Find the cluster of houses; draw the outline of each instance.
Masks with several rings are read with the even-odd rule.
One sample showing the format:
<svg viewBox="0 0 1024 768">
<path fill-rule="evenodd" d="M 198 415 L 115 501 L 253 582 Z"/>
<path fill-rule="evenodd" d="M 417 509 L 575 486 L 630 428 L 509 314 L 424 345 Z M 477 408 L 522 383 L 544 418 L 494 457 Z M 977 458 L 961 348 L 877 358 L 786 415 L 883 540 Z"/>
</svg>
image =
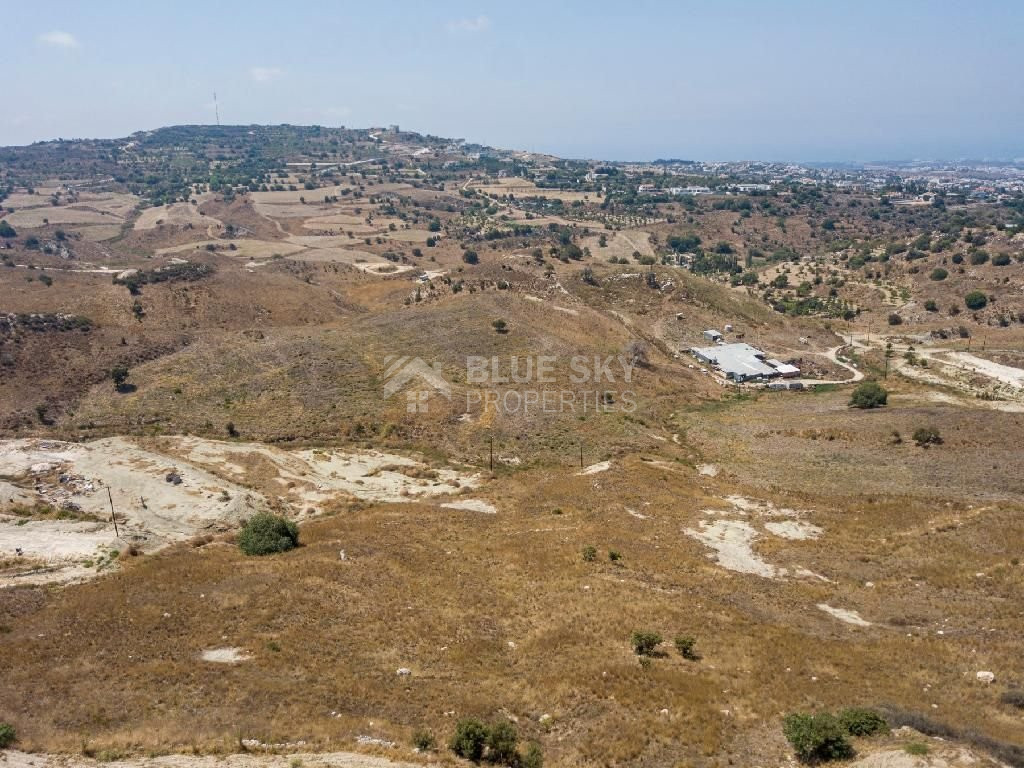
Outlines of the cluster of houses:
<svg viewBox="0 0 1024 768">
<path fill-rule="evenodd" d="M 737 383 L 752 382 L 768 382 L 774 379 L 785 379 L 799 377 L 800 369 L 794 365 L 770 358 L 761 350 L 744 342 L 726 343 L 721 333 L 714 329 L 703 332 L 705 340 L 711 342 L 711 346 L 693 347 L 690 351 L 697 360 L 714 368 L 730 381 Z"/>
</svg>

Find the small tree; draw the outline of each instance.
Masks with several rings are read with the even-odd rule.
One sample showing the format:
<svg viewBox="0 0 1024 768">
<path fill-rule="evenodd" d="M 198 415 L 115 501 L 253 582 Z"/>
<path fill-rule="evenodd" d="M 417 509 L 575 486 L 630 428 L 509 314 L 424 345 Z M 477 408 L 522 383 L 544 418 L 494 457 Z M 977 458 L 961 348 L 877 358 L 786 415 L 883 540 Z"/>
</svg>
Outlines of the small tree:
<svg viewBox="0 0 1024 768">
<path fill-rule="evenodd" d="M 13 238 L 17 236 L 16 230 L 5 220 L 0 220 L 0 237 L 7 239 Z"/>
<path fill-rule="evenodd" d="M 680 636 L 675 638 L 675 645 L 678 651 L 683 658 L 689 660 L 698 660 L 699 656 L 695 650 L 696 639 L 691 636 Z"/>
<path fill-rule="evenodd" d="M 296 524 L 282 517 L 268 513 L 258 513 L 244 523 L 239 534 L 238 541 L 239 547 L 246 555 L 259 556 L 287 551 L 297 546 L 299 542 L 299 532 Z"/>
<path fill-rule="evenodd" d="M 851 396 L 850 403 L 851 406 L 864 409 L 873 408 L 884 406 L 887 402 L 887 392 L 881 385 L 874 381 L 865 381 L 858 385 Z"/>
<path fill-rule="evenodd" d="M 4 722 L 0 722 L 0 749 L 5 749 L 11 745 L 16 739 L 16 730 L 8 723 Z"/>
<path fill-rule="evenodd" d="M 111 370 L 110 374 L 116 390 L 120 392 L 124 390 L 127 380 L 129 377 L 129 369 L 124 365 L 117 365 Z"/>
<path fill-rule="evenodd" d="M 475 719 L 463 719 L 458 722 L 455 732 L 449 745 L 451 750 L 458 756 L 478 763 L 483 756 L 489 733 L 487 726 Z"/>
<path fill-rule="evenodd" d="M 846 737 L 846 731 L 835 717 L 826 713 L 816 715 L 799 713 L 793 713 L 786 716 L 783 721 L 783 733 L 800 760 L 811 763 L 815 762 L 849 758 L 853 755 L 853 749 Z"/>
<path fill-rule="evenodd" d="M 984 308 L 988 302 L 986 295 L 980 291 L 971 291 L 964 297 L 964 301 L 967 308 L 976 311 Z"/>
<path fill-rule="evenodd" d="M 479 263 L 479 259 L 478 255 L 475 251 L 466 249 L 463 254 L 462 258 L 466 264 L 475 265 Z"/>
<path fill-rule="evenodd" d="M 487 739 L 487 761 L 504 765 L 515 765 L 518 760 L 517 748 L 518 736 L 515 726 L 507 720 L 502 720 L 490 727 Z"/>
<path fill-rule="evenodd" d="M 634 631 L 631 636 L 631 643 L 636 655 L 646 657 L 653 655 L 655 649 L 664 639 L 658 634 L 651 631 Z"/>
</svg>

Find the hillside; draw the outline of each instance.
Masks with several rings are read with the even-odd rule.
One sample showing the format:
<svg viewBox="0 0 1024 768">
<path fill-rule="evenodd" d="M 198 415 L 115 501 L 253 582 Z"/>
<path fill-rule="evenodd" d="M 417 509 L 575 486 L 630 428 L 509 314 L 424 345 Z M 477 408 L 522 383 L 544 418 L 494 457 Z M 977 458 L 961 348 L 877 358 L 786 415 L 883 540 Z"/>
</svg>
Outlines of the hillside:
<svg viewBox="0 0 1024 768">
<path fill-rule="evenodd" d="M 1007 180 L 930 192 L 917 177 L 760 164 L 594 163 L 499 149 L 405 131 L 291 126 L 174 126 L 107 141 L 60 141 L 0 149 L 0 654 L 7 661 L 0 718 L 17 729 L 17 747 L 52 765 L 226 757 L 240 765 L 306 765 L 465 764 L 447 746 L 462 719 L 509 723 L 554 766 L 772 765 L 795 759 L 781 727 L 784 714 L 866 707 L 884 714 L 892 731 L 851 739 L 861 765 L 904 765 L 907 743 L 932 750 L 918 765 L 1022 765 L 1020 646 L 1024 488 L 1014 468 L 1024 431 L 1024 197 Z M 793 379 L 730 381 L 689 349 L 713 345 L 708 330 L 800 371 Z M 264 557 L 245 556 L 237 545 L 242 522 L 269 511 L 297 522 L 301 547 Z M 865 380 L 881 383 L 887 396 L 879 408 L 851 408 L 851 395 Z M 660 635 L 650 654 L 634 652 L 634 632 Z"/>
</svg>

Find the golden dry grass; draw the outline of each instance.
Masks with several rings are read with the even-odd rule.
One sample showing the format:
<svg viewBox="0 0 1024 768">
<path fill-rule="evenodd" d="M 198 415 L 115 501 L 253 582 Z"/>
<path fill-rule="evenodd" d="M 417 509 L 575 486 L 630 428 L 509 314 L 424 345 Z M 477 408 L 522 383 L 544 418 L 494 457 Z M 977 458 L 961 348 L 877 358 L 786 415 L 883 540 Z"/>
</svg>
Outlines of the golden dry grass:
<svg viewBox="0 0 1024 768">
<path fill-rule="evenodd" d="M 514 715 L 523 734 L 541 741 L 552 765 L 672 764 L 746 758 L 749 733 L 760 732 L 763 752 L 780 761 L 786 751 L 772 721 L 789 709 L 884 703 L 920 710 L 1011 740 L 1020 736 L 1020 724 L 1000 713 L 997 688 L 980 686 L 973 678 L 976 668 L 994 668 L 1008 680 L 1024 673 L 1016 645 L 1018 617 L 1012 599 L 1022 585 L 1021 570 L 985 542 L 997 531 L 1006 543 L 1023 540 L 1019 512 L 996 510 L 926 536 L 914 532 L 933 512 L 910 501 L 853 511 L 827 506 L 827 496 L 796 499 L 827 532 L 823 538 L 765 550 L 776 562 L 807 564 L 835 582 L 767 580 L 728 572 L 706 559 L 703 547 L 680 533 L 727 489 L 681 466 L 677 473 L 632 457 L 602 474 L 581 477 L 565 465 L 494 479 L 483 492 L 500 507 L 496 517 L 443 509 L 431 504 L 343 505 L 333 517 L 303 526 L 304 547 L 282 556 L 248 560 L 225 542 L 132 560 L 124 572 L 46 598 L 47 608 L 21 614 L 0 641 L 9 670 L 0 700 L 0 713 L 17 723 L 26 747 L 76 750 L 81 743 L 139 749 L 222 748 L 240 735 L 278 742 L 305 739 L 319 747 L 346 745 L 365 732 L 404 742 L 417 726 L 448 736 L 457 717 Z M 672 652 L 643 669 L 628 646 L 629 632 L 639 628 L 698 636 L 699 662 L 687 662 Z M 843 624 L 812 607 L 825 601 L 857 609 L 875 625 L 863 630 Z M 202 649 L 241 646 L 254 658 L 232 667 L 200 662 Z M 579 552 L 590 543 L 600 549 L 598 562 L 584 563 Z M 607 561 L 609 548 L 624 554 L 618 565 Z M 414 670 L 410 679 L 394 674 L 400 666 Z M 643 521 L 626 509 L 643 509 Z"/>
</svg>

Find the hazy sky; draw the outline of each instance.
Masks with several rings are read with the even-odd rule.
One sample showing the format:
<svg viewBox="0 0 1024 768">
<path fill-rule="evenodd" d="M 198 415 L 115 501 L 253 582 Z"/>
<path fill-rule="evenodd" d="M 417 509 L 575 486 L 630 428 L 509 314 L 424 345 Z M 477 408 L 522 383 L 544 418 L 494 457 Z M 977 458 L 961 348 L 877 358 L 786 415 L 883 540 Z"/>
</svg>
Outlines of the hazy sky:
<svg viewBox="0 0 1024 768">
<path fill-rule="evenodd" d="M 317 2 L 182 0 L 171 3 L 1 0 L 3 77 L 0 81 L 0 145 L 61 137 L 114 137 L 170 124 L 215 122 L 211 93 L 217 92 L 222 123 L 314 123 L 360 127 L 385 124 L 504 147 L 546 151 L 570 157 L 736 159 L 855 160 L 931 157 L 1024 157 L 1024 3 L 1019 0 L 849 0 L 766 0 L 526 2 Z"/>
</svg>

